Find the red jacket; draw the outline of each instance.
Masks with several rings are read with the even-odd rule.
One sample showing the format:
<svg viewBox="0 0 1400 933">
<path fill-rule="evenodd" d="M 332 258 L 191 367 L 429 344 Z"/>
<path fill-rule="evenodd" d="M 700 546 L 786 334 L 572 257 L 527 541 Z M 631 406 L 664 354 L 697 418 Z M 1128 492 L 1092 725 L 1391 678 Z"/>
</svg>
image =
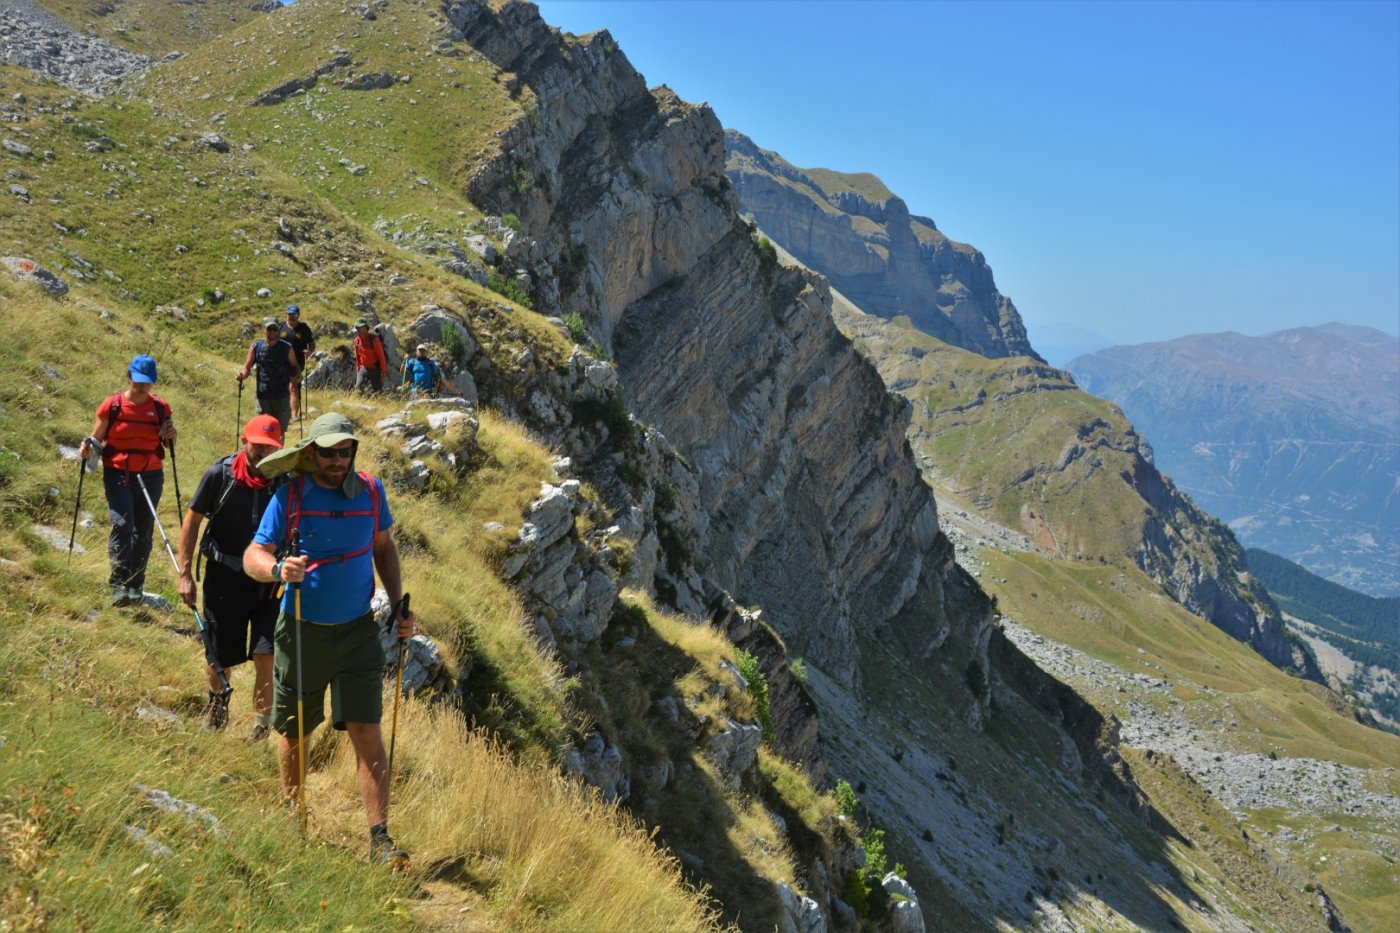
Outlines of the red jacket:
<svg viewBox="0 0 1400 933">
<path fill-rule="evenodd" d="M 356 334 L 353 343 L 357 368 L 369 369 L 377 367 L 382 375 L 387 373 L 388 367 L 382 340 L 379 335 L 371 331 L 364 335 Z"/>
</svg>

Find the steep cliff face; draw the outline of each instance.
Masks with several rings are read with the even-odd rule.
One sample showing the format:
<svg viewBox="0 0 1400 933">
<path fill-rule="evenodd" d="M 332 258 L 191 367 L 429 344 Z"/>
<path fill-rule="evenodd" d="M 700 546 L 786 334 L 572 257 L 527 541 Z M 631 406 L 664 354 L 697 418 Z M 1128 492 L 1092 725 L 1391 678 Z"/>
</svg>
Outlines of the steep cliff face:
<svg viewBox="0 0 1400 933">
<path fill-rule="evenodd" d="M 605 32 L 577 39 L 560 37 L 526 4 L 459 3 L 448 7 L 448 16 L 466 39 L 517 81 L 529 115 L 505 135 L 499 152 L 472 175 L 472 198 L 492 209 L 518 215 L 528 236 L 511 241 L 506 253 L 529 276 L 538 308 L 579 313 L 604 351 L 615 356 L 628 399 L 640 416 L 661 428 L 695 468 L 701 510 L 664 556 L 679 607 L 704 614 L 702 575 L 747 602 L 758 602 L 789 644 L 850 686 L 858 681 L 856 630 L 874 631 L 896 615 L 920 587 L 937 595 L 953 565 L 951 549 L 939 531 L 936 508 L 904 441 L 905 417 L 892 403 L 873 367 L 860 358 L 831 322 L 826 288 L 816 276 L 774 267 L 760 256 L 723 172 L 723 133 L 710 110 L 685 103 L 663 88 L 650 93 Z M 935 644 L 946 638 L 950 619 L 929 634 Z"/>
<path fill-rule="evenodd" d="M 738 194 L 742 210 L 798 260 L 828 277 L 835 288 L 866 312 L 888 319 L 905 315 L 918 328 L 948 343 L 989 357 L 1026 356 L 1038 359 L 1012 301 L 998 292 L 989 266 L 979 250 L 946 238 L 929 218 L 911 215 L 906 204 L 872 175 L 797 168 L 733 129 L 725 133 L 726 171 Z"/>
</svg>

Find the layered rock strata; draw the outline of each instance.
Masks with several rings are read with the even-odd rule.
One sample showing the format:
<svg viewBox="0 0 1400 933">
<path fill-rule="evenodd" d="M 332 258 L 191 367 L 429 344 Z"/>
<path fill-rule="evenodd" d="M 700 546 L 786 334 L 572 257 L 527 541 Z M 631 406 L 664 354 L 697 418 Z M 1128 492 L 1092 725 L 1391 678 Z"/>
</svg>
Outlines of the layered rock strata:
<svg viewBox="0 0 1400 933">
<path fill-rule="evenodd" d="M 651 93 L 605 31 L 565 42 L 529 5 L 464 2 L 449 4 L 446 13 L 463 38 L 504 71 L 527 103 L 529 115 L 503 136 L 500 152 L 471 178 L 471 196 L 494 211 L 515 213 L 528 235 L 508 244 L 505 256 L 531 275 L 537 308 L 579 312 L 603 350 L 615 356 L 622 385 L 639 417 L 656 424 L 694 467 L 702 513 L 665 557 L 673 575 L 689 576 L 681 565 L 704 566 L 705 575 L 743 602 L 758 602 L 790 645 L 849 684 L 858 681 L 856 630 L 875 631 L 895 616 L 921 586 L 936 594 L 952 564 L 952 550 L 939 532 L 935 505 L 904 442 L 905 423 L 874 371 L 832 325 L 825 283 L 803 272 L 777 268 L 760 257 L 723 171 L 723 133 L 711 110 L 685 103 L 663 87 Z"/>
</svg>

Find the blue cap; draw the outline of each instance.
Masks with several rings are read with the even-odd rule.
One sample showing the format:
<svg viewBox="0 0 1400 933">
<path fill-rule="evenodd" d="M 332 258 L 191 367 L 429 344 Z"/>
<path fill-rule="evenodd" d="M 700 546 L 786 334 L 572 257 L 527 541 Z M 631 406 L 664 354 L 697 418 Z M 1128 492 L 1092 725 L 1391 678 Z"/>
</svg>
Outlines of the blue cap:
<svg viewBox="0 0 1400 933">
<path fill-rule="evenodd" d="M 300 309 L 297 304 L 291 304 L 286 308 L 286 313 L 290 315 L 300 315 Z"/>
<path fill-rule="evenodd" d="M 129 377 L 132 382 L 152 384 L 157 381 L 157 370 L 154 358 L 146 354 L 134 356 L 129 365 Z"/>
</svg>

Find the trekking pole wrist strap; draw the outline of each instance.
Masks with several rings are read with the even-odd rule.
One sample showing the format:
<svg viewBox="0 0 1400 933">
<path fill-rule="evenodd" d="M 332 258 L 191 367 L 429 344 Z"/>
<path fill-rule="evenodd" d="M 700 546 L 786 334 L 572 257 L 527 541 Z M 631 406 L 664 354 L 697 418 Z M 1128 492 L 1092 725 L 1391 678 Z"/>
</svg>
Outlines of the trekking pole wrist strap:
<svg viewBox="0 0 1400 933">
<path fill-rule="evenodd" d="M 281 581 L 284 564 L 284 560 L 279 560 L 274 564 L 273 573 L 272 571 L 274 581 Z"/>
</svg>

